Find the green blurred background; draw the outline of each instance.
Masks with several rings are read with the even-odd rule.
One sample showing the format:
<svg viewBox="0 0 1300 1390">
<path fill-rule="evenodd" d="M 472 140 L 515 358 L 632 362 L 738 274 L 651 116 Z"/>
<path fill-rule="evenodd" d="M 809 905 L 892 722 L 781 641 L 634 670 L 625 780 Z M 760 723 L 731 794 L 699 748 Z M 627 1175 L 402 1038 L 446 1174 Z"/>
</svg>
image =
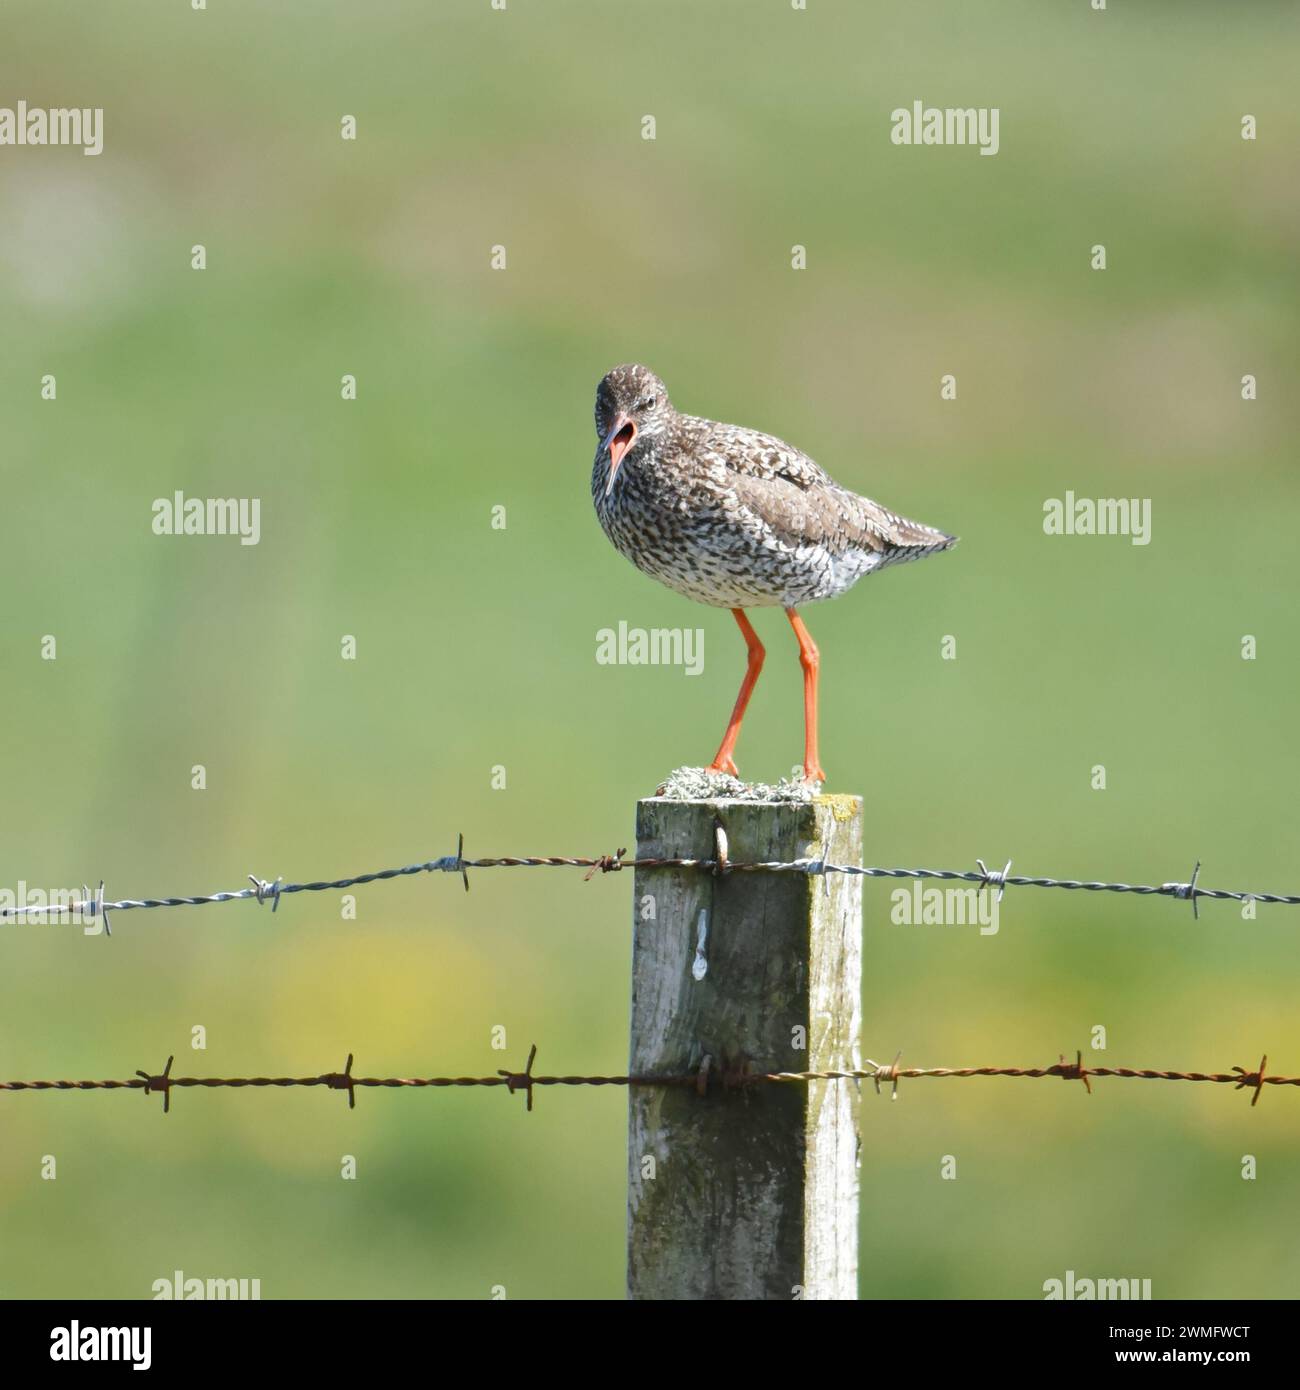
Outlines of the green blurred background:
<svg viewBox="0 0 1300 1390">
<path fill-rule="evenodd" d="M 868 863 L 964 867 L 1014 856 L 1016 871 L 1158 883 L 1203 868 L 1205 886 L 1297 891 L 1297 652 L 1297 10 L 1283 3 L 929 3 L 542 3 L 186 4 L 10 2 L 0 63 L 0 104 L 104 106 L 105 152 L 0 148 L 0 459 L 4 533 L 1 881 L 53 887 L 106 878 L 110 897 L 210 892 L 259 876 L 332 877 L 448 853 L 593 854 L 629 842 L 635 801 L 676 765 L 709 760 L 744 665 L 728 615 L 693 606 L 638 574 L 602 538 L 588 500 L 594 386 L 615 362 L 648 361 L 685 409 L 766 428 L 804 446 L 846 484 L 963 537 L 958 550 L 804 613 L 823 651 L 823 754 L 832 789 L 866 794 Z M 168 1272 L 261 1278 L 264 1296 L 621 1297 L 623 1290 L 626 1096 L 593 1090 L 544 1092 L 533 1115 L 502 1092 L 361 1093 L 180 1092 L 168 1117 L 139 1096 L 23 1094 L 0 1099 L 0 1295 L 141 1296 Z M 539 1043 L 543 1071 L 619 1071 L 626 1065 L 631 882 L 540 872 L 408 879 L 358 890 L 358 921 L 342 921 L 336 895 L 118 917 L 112 942 L 45 925 L 0 928 L 0 1074 L 119 1077 L 177 1056 L 177 1072 L 311 1074 L 356 1060 L 366 1074 L 492 1073 Z M 1288 1233 L 1300 1171 L 1300 1098 L 1272 1089 L 1257 1107 L 1222 1087 L 973 1081 L 905 1085 L 898 1105 L 864 1096 L 863 1296 L 1032 1297 L 1063 1274 L 1151 1278 L 1156 1297 L 1298 1295 L 1300 1255 Z M 1102 1063 L 1225 1071 L 1234 1063 L 1300 1073 L 1296 911 L 1130 898 L 1013 891 L 998 932 L 890 925 L 888 885 L 868 884 L 863 1053 L 917 1065 L 1046 1064 L 1108 1029 Z M 742 772 L 771 781 L 801 757 L 800 671 L 782 618 L 757 615 L 771 656 L 739 749 Z M 890 145 L 889 111 L 913 101 L 1001 108 L 1001 153 Z M 150 507 L 175 492 L 262 498 L 262 543 L 154 537 Z M 1151 498 L 1153 543 L 1044 536 L 1043 500 L 1065 494 Z M 618 624 L 705 627 L 706 672 L 595 664 L 596 631 Z"/>
</svg>

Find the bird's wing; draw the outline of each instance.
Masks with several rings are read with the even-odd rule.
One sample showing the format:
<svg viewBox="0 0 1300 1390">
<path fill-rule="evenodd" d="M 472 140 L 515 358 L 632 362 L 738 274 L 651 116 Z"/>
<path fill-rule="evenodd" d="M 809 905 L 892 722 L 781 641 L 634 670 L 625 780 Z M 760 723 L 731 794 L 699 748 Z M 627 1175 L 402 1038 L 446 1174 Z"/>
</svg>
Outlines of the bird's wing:
<svg viewBox="0 0 1300 1390">
<path fill-rule="evenodd" d="M 851 548 L 888 553 L 946 547 L 954 539 L 941 531 L 903 517 L 837 484 L 811 457 L 776 437 L 740 427 L 709 423 L 698 444 L 702 456 L 716 466 L 726 467 L 727 480 L 739 503 L 784 542 L 792 545 L 823 544 L 833 553 Z"/>
</svg>

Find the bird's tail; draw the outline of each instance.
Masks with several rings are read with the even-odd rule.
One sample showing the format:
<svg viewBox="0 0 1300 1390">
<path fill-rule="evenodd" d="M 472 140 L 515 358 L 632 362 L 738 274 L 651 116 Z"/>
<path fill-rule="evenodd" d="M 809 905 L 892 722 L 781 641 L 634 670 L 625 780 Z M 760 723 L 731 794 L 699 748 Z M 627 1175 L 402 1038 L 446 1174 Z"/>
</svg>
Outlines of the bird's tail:
<svg viewBox="0 0 1300 1390">
<path fill-rule="evenodd" d="M 957 544 L 958 537 L 922 523 L 905 518 L 891 515 L 886 540 L 886 552 L 881 564 L 896 564 L 921 558 L 948 550 Z"/>
</svg>

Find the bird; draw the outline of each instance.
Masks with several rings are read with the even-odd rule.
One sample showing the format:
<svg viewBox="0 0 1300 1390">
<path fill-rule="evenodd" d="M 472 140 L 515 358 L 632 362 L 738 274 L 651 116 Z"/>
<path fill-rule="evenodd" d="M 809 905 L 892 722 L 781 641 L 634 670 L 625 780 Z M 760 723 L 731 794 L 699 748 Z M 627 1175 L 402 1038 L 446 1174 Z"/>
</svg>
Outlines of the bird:
<svg viewBox="0 0 1300 1390">
<path fill-rule="evenodd" d="M 709 771 L 739 776 L 733 752 L 766 653 L 744 610 L 781 606 L 797 637 L 804 680 L 804 781 L 824 783 L 817 738 L 819 651 L 797 610 L 801 605 L 842 595 L 866 574 L 952 548 L 958 537 L 902 516 L 838 484 L 808 455 L 771 434 L 678 412 L 662 380 L 645 365 L 630 363 L 612 368 L 597 385 L 594 411 L 597 442 L 590 487 L 599 524 L 615 548 L 641 571 L 695 602 L 730 609 L 747 646 L 747 666 L 731 716 Z"/>
</svg>

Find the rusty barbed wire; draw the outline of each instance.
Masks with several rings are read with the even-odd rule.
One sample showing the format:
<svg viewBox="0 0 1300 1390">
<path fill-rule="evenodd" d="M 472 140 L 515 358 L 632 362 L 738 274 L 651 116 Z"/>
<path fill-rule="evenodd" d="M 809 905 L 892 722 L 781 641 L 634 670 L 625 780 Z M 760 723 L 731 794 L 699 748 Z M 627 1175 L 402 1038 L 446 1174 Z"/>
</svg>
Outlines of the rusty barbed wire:
<svg viewBox="0 0 1300 1390">
<path fill-rule="evenodd" d="M 1084 1065 L 1082 1051 L 1069 1063 L 1062 1053 L 1058 1062 L 1047 1066 L 901 1067 L 898 1055 L 891 1064 L 870 1061 L 859 1069 L 763 1072 L 744 1068 L 717 1069 L 706 1056 L 695 1073 L 679 1075 L 545 1075 L 532 1072 L 538 1050 L 534 1043 L 522 1072 L 500 1069 L 491 1076 L 372 1077 L 353 1075 L 354 1055 L 349 1053 L 344 1071 L 307 1076 L 197 1077 L 172 1075 L 173 1054 L 160 1074 L 137 1070 L 132 1078 L 99 1080 L 0 1080 L 2 1092 L 134 1090 L 163 1096 L 163 1113 L 169 1113 L 172 1089 L 323 1087 L 348 1092 L 349 1108 L 355 1108 L 357 1089 L 505 1088 L 509 1094 L 524 1092 L 527 1110 L 532 1111 L 536 1087 L 654 1087 L 692 1090 L 702 1097 L 724 1091 L 767 1085 L 870 1080 L 879 1094 L 881 1082 L 891 1086 L 891 1099 L 896 1099 L 901 1079 L 965 1079 L 981 1077 L 1036 1079 L 1052 1077 L 1080 1081 L 1091 1095 L 1091 1078 L 1158 1080 L 1232 1085 L 1235 1090 L 1250 1089 L 1255 1107 L 1265 1086 L 1300 1086 L 1300 1077 L 1268 1074 L 1266 1054 L 1255 1070 L 1234 1066 L 1228 1073 Z"/>
<path fill-rule="evenodd" d="M 0 909 L 0 924 L 39 915 L 68 913 L 102 923 L 105 933 L 111 936 L 110 913 L 135 910 L 197 906 L 245 900 L 271 904 L 275 913 L 283 896 L 307 892 L 338 891 L 356 886 L 428 873 L 454 873 L 461 877 L 465 890 L 469 891 L 469 871 L 502 868 L 585 868 L 584 880 L 625 869 L 689 868 L 715 874 L 743 872 L 786 872 L 820 876 L 834 874 L 889 879 L 962 881 L 984 889 L 996 889 L 999 902 L 1008 887 L 1028 887 L 1169 897 L 1192 902 L 1194 917 L 1199 917 L 1198 900 L 1205 899 L 1300 906 L 1300 895 L 1206 888 L 1199 886 L 1200 860 L 1187 882 L 1174 881 L 1151 885 L 1010 874 L 1011 860 L 1000 870 L 990 870 L 980 858 L 975 870 L 858 866 L 808 858 L 785 861 L 738 862 L 728 859 L 725 834 L 715 838 L 714 858 L 670 857 L 626 858 L 626 848 L 593 857 L 567 856 L 512 856 L 464 858 L 464 835 L 459 836 L 457 853 L 432 860 L 330 880 L 291 882 L 248 875 L 252 887 L 209 894 L 106 901 L 103 879 L 94 893 L 86 886 L 81 900 Z"/>
</svg>

